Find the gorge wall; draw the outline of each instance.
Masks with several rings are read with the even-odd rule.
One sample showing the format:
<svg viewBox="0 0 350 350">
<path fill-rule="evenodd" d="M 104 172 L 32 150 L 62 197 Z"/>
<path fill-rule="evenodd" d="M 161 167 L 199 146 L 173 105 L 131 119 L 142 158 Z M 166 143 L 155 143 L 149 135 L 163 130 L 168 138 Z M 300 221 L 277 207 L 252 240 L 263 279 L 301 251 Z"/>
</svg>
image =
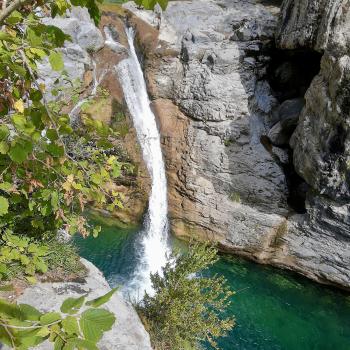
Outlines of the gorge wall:
<svg viewBox="0 0 350 350">
<path fill-rule="evenodd" d="M 168 178 L 170 219 L 173 232 L 180 237 L 195 237 L 217 241 L 223 250 L 240 254 L 258 261 L 294 270 L 316 280 L 349 288 L 350 279 L 349 160 L 349 24 L 349 2 L 313 0 L 283 1 L 262 0 L 228 1 L 228 0 L 171 1 L 167 10 L 161 15 L 138 9 L 129 3 L 124 6 L 138 18 L 131 16 L 131 22 L 139 28 L 139 45 L 145 56 L 144 67 L 153 106 L 159 119 Z M 158 43 L 152 45 L 155 30 L 159 30 Z"/>
</svg>

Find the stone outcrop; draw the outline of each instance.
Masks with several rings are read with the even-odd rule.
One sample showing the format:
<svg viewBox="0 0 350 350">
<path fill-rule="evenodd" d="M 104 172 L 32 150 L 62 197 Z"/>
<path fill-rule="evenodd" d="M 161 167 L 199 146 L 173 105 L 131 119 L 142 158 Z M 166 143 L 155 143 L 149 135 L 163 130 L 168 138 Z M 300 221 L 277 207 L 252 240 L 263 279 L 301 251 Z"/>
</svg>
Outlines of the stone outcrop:
<svg viewBox="0 0 350 350">
<path fill-rule="evenodd" d="M 159 29 L 158 45 L 142 45 L 142 37 L 137 39 L 146 58 L 144 67 L 153 106 L 159 119 L 168 176 L 170 220 L 173 232 L 180 237 L 198 237 L 217 241 L 223 250 L 238 253 L 263 263 L 268 263 L 297 271 L 319 281 L 350 288 L 349 223 L 348 191 L 349 175 L 348 119 L 349 115 L 348 77 L 349 73 L 349 6 L 348 1 L 284 0 L 280 14 L 275 1 L 228 1 L 228 0 L 171 1 L 168 8 L 161 16 L 140 10 L 129 3 L 124 6 L 155 29 Z M 292 57 L 271 70 L 276 32 L 279 51 L 298 49 Z M 304 73 L 319 71 L 319 66 L 307 67 L 309 61 L 299 54 L 301 49 L 316 59 L 325 51 L 321 65 L 321 73 L 309 85 L 313 76 Z M 303 202 L 306 197 L 305 207 L 298 212 L 291 204 L 291 198 L 296 192 Z M 295 173 L 289 154 L 288 141 L 297 126 L 291 141 L 294 152 Z M 281 90 L 277 92 L 271 79 L 278 79 Z M 143 27 L 142 36 L 147 36 Z"/>
<path fill-rule="evenodd" d="M 307 48 L 323 53 L 320 72 L 313 80 L 305 96 L 306 104 L 301 114 L 297 128 L 290 142 L 293 149 L 294 166 L 299 175 L 306 181 L 310 189 L 307 196 L 307 214 L 291 228 L 293 244 L 291 243 L 293 253 L 299 257 L 302 269 L 313 270 L 326 279 L 344 286 L 350 287 L 350 181 L 350 130 L 349 126 L 350 116 L 350 95 L 349 91 L 350 75 L 350 1 L 326 1 L 300 0 L 295 2 L 285 1 L 282 7 L 281 23 L 277 38 L 278 47 L 289 49 Z"/>
<path fill-rule="evenodd" d="M 349 24 L 348 12 L 349 10 L 349 4 L 347 0 L 283 0 L 281 8 L 281 20 L 277 29 L 276 35 L 279 46 L 286 49 L 305 48 L 320 50 L 325 50 L 334 38 L 337 42 L 342 36 L 345 41 L 348 34 Z"/>
<path fill-rule="evenodd" d="M 87 276 L 83 282 L 36 283 L 36 285 L 26 288 L 23 293 L 17 300 L 17 302 L 31 305 L 43 312 L 59 311 L 59 307 L 65 299 L 71 297 L 75 298 L 87 295 L 87 299 L 93 299 L 105 294 L 110 291 L 110 287 L 100 271 L 91 263 L 84 259 L 81 260 L 87 269 Z M 105 333 L 98 344 L 99 349 L 104 350 L 152 350 L 148 333 L 145 330 L 136 312 L 130 304 L 124 300 L 122 296 L 117 293 L 105 304 L 102 307 L 114 313 L 116 317 L 116 321 L 111 330 Z M 50 350 L 54 348 L 53 343 L 47 341 L 35 347 L 35 349 L 42 350 Z M 6 350 L 6 346 L 2 349 Z"/>
</svg>

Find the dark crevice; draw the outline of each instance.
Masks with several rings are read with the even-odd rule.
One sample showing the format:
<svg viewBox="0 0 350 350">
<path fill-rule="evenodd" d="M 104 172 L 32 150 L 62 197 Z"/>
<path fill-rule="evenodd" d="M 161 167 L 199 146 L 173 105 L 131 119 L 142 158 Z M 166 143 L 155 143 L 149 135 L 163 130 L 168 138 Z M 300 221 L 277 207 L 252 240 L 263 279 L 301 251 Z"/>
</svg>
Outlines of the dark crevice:
<svg viewBox="0 0 350 350">
<path fill-rule="evenodd" d="M 304 96 L 311 83 L 312 79 L 317 75 L 320 70 L 320 63 L 322 55 L 316 51 L 298 50 L 281 50 L 274 48 L 270 51 L 271 60 L 267 70 L 267 78 L 274 93 L 279 102 L 283 102 L 285 100 Z"/>
<path fill-rule="evenodd" d="M 347 134 L 346 131 L 342 125 L 338 125 L 334 133 L 331 137 L 329 141 L 329 152 L 332 154 L 336 155 L 340 155 L 344 153 L 345 151 L 345 142 Z"/>
<path fill-rule="evenodd" d="M 289 206 L 297 213 L 303 214 L 306 213 L 305 203 L 308 186 L 302 177 L 299 176 L 294 167 L 293 160 L 293 150 L 290 148 L 289 141 L 298 123 L 299 117 L 304 105 L 304 96 L 313 79 L 320 72 L 320 63 L 322 55 L 317 52 L 309 50 L 280 50 L 274 47 L 265 47 L 266 55 L 271 57 L 266 73 L 265 79 L 269 82 L 273 93 L 279 104 L 272 112 L 267 124 L 270 129 L 268 135 L 262 137 L 261 140 L 265 148 L 269 150 L 273 157 L 283 170 L 286 178 L 289 194 L 287 200 Z M 343 134 L 338 129 L 336 138 L 330 140 L 330 147 L 334 152 L 342 152 L 342 138 L 338 136 Z M 280 161 L 278 156 L 274 155 L 274 147 L 282 148 L 288 155 L 288 161 L 284 162 Z"/>
<path fill-rule="evenodd" d="M 258 2 L 264 5 L 278 6 L 279 8 L 282 4 L 283 0 L 259 0 Z"/>
</svg>

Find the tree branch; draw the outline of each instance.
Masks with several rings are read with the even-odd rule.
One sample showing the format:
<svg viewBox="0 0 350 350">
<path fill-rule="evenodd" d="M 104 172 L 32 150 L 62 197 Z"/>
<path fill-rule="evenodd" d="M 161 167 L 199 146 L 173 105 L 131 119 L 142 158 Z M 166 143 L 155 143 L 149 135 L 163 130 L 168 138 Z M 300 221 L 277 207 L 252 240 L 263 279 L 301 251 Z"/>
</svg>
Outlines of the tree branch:
<svg viewBox="0 0 350 350">
<path fill-rule="evenodd" d="M 11 13 L 18 9 L 24 5 L 32 1 L 33 0 L 16 0 L 13 2 L 7 7 L 0 12 L 0 24 L 4 24 L 3 23 L 6 19 L 8 17 L 12 14 Z"/>
</svg>

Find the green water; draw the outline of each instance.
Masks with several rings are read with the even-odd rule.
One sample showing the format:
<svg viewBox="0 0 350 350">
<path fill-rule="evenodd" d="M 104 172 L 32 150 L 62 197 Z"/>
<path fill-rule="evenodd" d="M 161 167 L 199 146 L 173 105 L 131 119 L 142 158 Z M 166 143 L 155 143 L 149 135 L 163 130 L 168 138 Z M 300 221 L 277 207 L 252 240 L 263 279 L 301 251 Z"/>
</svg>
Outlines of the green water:
<svg viewBox="0 0 350 350">
<path fill-rule="evenodd" d="M 272 268 L 259 265 L 241 259 L 224 257 L 206 273 L 212 274 L 217 273 L 225 276 L 233 290 L 237 291 L 229 311 L 230 315 L 235 315 L 237 325 L 227 337 L 222 339 L 219 344 L 223 350 L 350 350 L 350 295 L 319 285 L 301 277 Z M 104 225 L 99 238 L 75 239 L 81 255 L 91 261 L 103 271 L 107 279 L 112 286 L 125 284 L 131 276 L 138 259 L 135 245 L 138 229 L 122 229 L 112 226 Z"/>
</svg>

